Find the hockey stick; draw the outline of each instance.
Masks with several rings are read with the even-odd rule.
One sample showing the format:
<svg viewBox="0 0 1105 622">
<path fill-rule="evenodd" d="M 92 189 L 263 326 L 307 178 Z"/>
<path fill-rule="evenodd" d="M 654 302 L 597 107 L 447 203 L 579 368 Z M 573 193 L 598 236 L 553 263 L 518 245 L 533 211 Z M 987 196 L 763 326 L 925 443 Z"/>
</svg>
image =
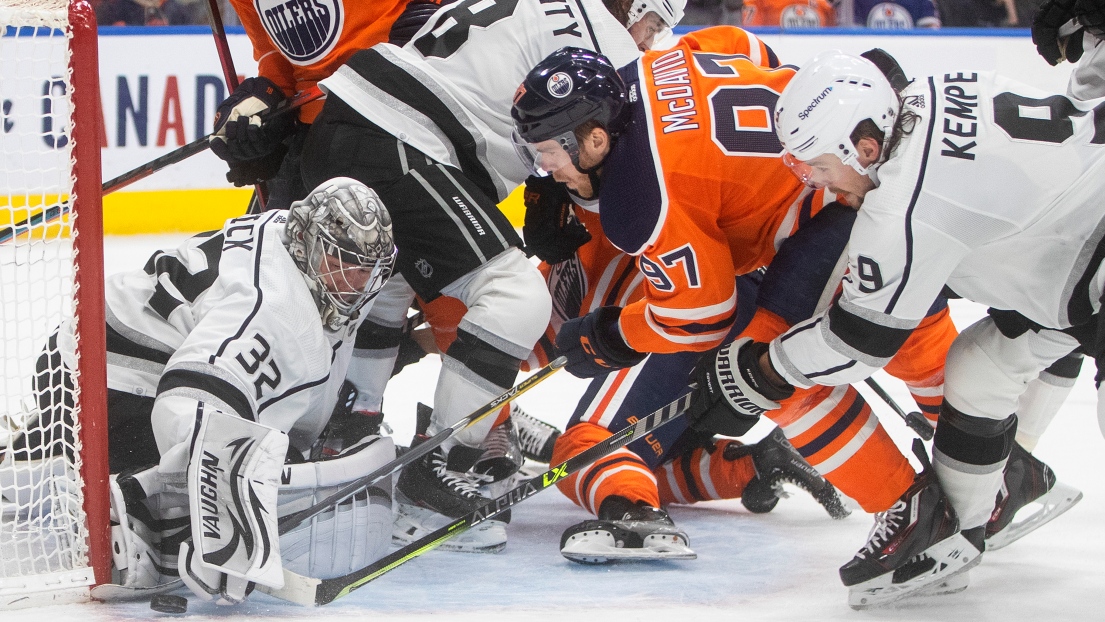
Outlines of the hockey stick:
<svg viewBox="0 0 1105 622">
<path fill-rule="evenodd" d="M 285 585 L 278 590 L 258 585 L 259 590 L 286 601 L 309 606 L 321 606 L 345 596 L 382 575 L 436 547 L 451 538 L 494 517 L 513 506 L 551 486 L 571 474 L 590 465 L 636 439 L 644 437 L 658 428 L 680 417 L 689 408 L 694 394 L 688 393 L 587 449 L 495 498 L 480 508 L 366 566 L 345 576 L 328 579 L 309 578 L 284 570 Z"/>
<path fill-rule="evenodd" d="M 928 441 L 932 439 L 934 435 L 934 429 L 928 422 L 924 415 L 918 411 L 914 411 L 907 414 L 887 392 L 872 378 L 868 377 L 865 382 L 872 390 L 902 418 L 908 427 L 924 440 Z"/>
<path fill-rule="evenodd" d="M 102 193 L 107 194 L 121 189 L 142 179 L 168 166 L 184 160 L 209 148 L 212 133 L 205 136 L 114 178 L 102 184 Z M 324 94 L 317 85 L 298 94 L 264 116 L 264 120 L 293 111 L 312 101 L 321 98 Z"/>
<path fill-rule="evenodd" d="M 25 219 L 6 227 L 0 228 L 0 244 L 4 244 L 32 228 L 45 224 L 49 224 L 68 213 L 68 203 L 61 205 L 56 205 L 36 213 Z"/>
<path fill-rule="evenodd" d="M 217 4 L 217 0 L 207 0 L 207 7 L 216 48 L 219 56 L 225 81 L 231 92 L 238 88 L 239 82 L 227 41 L 220 10 Z"/>
<path fill-rule="evenodd" d="M 310 507 L 281 517 L 278 522 L 279 534 L 284 535 L 310 518 L 333 507 L 337 504 L 378 481 L 397 472 L 407 465 L 429 453 L 459 431 L 468 427 L 499 411 L 502 407 L 547 378 L 565 365 L 568 360 L 564 357 L 559 357 L 540 370 L 470 414 L 417 445 L 413 446 L 406 452 L 372 472 L 351 482 L 336 492 Z"/>
<path fill-rule="evenodd" d="M 211 23 L 212 33 L 225 81 L 231 93 L 237 89 L 240 83 L 235 69 L 232 56 L 230 52 L 220 11 L 216 0 L 207 0 L 208 15 Z M 262 182 L 255 185 L 254 200 L 251 200 L 248 213 L 258 213 L 263 210 L 268 195 Z M 255 201 L 259 209 L 253 209 Z"/>
</svg>

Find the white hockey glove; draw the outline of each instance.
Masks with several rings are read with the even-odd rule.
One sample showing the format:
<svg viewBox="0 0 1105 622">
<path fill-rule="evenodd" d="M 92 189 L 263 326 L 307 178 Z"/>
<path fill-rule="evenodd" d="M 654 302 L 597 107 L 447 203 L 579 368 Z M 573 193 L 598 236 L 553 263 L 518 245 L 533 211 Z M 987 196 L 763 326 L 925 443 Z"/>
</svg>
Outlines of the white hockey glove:
<svg viewBox="0 0 1105 622">
<path fill-rule="evenodd" d="M 193 543 L 183 542 L 180 548 L 180 575 L 187 586 L 200 598 L 223 605 L 243 602 L 256 583 L 276 588 L 283 586 L 277 519 L 277 497 L 281 472 L 288 445 L 288 436 L 277 430 L 208 408 L 202 413 L 199 429 L 193 439 L 187 478 Z"/>
<path fill-rule="evenodd" d="M 740 436 L 747 432 L 765 412 L 781 408 L 778 402 L 792 396 L 795 388 L 788 384 L 781 386 L 768 379 L 759 363 L 760 356 L 767 350 L 768 344 L 744 337 L 724 346 L 713 355 L 707 353 L 700 361 L 692 376 L 697 385 L 694 398 L 687 415 L 691 428 L 728 436 Z"/>
</svg>

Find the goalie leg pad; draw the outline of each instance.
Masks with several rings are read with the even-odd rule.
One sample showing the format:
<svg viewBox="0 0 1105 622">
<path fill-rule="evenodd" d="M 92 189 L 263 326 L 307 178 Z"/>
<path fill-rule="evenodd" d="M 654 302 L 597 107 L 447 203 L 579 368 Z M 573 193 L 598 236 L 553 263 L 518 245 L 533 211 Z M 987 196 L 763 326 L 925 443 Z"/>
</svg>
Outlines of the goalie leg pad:
<svg viewBox="0 0 1105 622">
<path fill-rule="evenodd" d="M 393 477 L 388 477 L 307 521 L 280 537 L 281 557 L 285 568 L 298 574 L 321 579 L 338 577 L 368 565 L 388 552 L 393 520 Z M 278 498 L 280 515 L 285 515 L 304 509 L 329 496 L 351 481 L 384 465 L 395 457 L 395 447 L 391 438 L 367 437 L 349 453 L 332 459 L 285 466 Z"/>
<path fill-rule="evenodd" d="M 254 582 L 278 588 L 283 586 L 277 523 L 277 493 L 283 461 L 288 445 L 288 437 L 282 432 L 206 407 L 201 413 L 198 429 L 193 439 L 187 478 L 193 544 L 181 544 L 182 579 L 199 597 L 227 604 L 242 602 Z"/>
</svg>

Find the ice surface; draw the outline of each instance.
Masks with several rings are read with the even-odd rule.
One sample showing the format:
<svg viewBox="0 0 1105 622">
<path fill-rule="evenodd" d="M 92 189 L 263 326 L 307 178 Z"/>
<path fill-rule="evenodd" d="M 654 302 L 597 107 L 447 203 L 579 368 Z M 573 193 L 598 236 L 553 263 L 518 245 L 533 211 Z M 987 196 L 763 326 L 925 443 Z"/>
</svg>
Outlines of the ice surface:
<svg viewBox="0 0 1105 622">
<path fill-rule="evenodd" d="M 1091 365 L 1086 365 L 1077 387 L 1034 453 L 1054 468 L 1060 479 L 1083 490 L 1085 500 L 1054 522 L 1005 549 L 987 555 L 971 575 L 971 587 L 957 595 L 909 600 L 897 607 L 860 612 L 850 610 L 836 571 L 864 543 L 872 522 L 870 516 L 858 511 L 844 521 L 831 521 L 812 500 L 798 492 L 767 515 L 750 515 L 735 501 L 671 507 L 672 516 L 689 535 L 699 560 L 661 564 L 585 567 L 564 560 L 556 550 L 562 530 L 588 516 L 552 489 L 528 500 L 514 510 L 508 547 L 498 555 L 471 555 L 433 551 L 397 569 L 333 604 L 314 610 L 282 603 L 259 593 L 239 608 L 221 608 L 190 598 L 190 612 L 180 617 L 194 622 L 242 617 L 292 622 L 356 620 L 444 621 L 535 620 L 622 622 L 653 620 L 915 620 L 922 621 L 1105 620 L 1105 483 L 1100 470 L 1104 442 L 1098 428 Z M 398 441 L 405 444 L 412 434 L 415 401 L 430 401 L 437 362 L 427 359 L 392 380 L 384 407 Z M 101 622 L 174 617 L 151 611 L 146 603 L 119 605 L 79 605 L 0 613 L 0 622 Z M 557 425 L 564 425 L 585 384 L 562 372 L 518 400 L 528 412 Z M 151 250 L 180 237 L 154 236 L 108 240 L 108 270 L 140 267 Z M 911 438 L 897 417 L 874 398 L 871 403 L 896 439 L 905 447 Z M 968 322 L 980 315 L 977 306 L 958 304 L 953 307 L 957 322 Z M 900 402 L 911 403 L 903 385 L 884 377 L 883 384 Z"/>
</svg>

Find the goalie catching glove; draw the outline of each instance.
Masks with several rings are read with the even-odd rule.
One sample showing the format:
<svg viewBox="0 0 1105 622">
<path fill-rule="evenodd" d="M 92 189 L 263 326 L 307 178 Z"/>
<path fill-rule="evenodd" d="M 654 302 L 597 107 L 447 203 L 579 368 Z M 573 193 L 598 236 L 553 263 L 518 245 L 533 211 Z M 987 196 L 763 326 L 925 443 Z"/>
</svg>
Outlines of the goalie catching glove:
<svg viewBox="0 0 1105 622">
<path fill-rule="evenodd" d="M 526 181 L 523 198 L 525 209 L 523 235 L 527 256 L 535 256 L 549 264 L 557 264 L 572 258 L 579 247 L 590 241 L 592 237 L 583 224 L 574 215 L 572 202 L 565 186 L 551 177 L 530 176 Z"/>
<path fill-rule="evenodd" d="M 275 83 L 261 76 L 245 79 L 232 94 L 220 104 L 216 111 L 213 134 L 210 139 L 210 148 L 219 158 L 227 162 L 230 168 L 226 179 L 237 186 L 250 185 L 273 177 L 277 172 L 287 152 L 287 147 L 283 141 L 295 131 L 295 115 L 268 115 L 262 123 L 262 117 L 279 107 L 287 98 Z"/>
<path fill-rule="evenodd" d="M 760 356 L 767 352 L 768 344 L 754 341 L 746 337 L 735 340 L 716 351 L 703 356 L 693 373 L 693 379 L 696 384 L 693 400 L 687 415 L 691 427 L 697 430 L 728 436 L 741 436 L 749 430 L 763 413 L 780 408 L 779 402 L 792 396 L 795 388 L 788 384 L 780 385 L 769 379 L 760 365 Z"/>
<path fill-rule="evenodd" d="M 627 367 L 632 367 L 644 359 L 646 355 L 634 350 L 627 345 L 621 335 L 618 325 L 621 308 L 609 306 L 600 308 L 582 317 L 573 319 L 563 324 L 557 336 L 556 346 L 559 352 L 568 359 L 565 369 L 575 376 L 582 378 L 589 378 Z"/>
<path fill-rule="evenodd" d="M 244 601 L 256 583 L 276 588 L 284 586 L 279 547 L 277 500 L 281 472 L 289 438 L 283 432 L 208 408 L 202 413 L 199 428 L 192 442 L 187 475 L 192 542 L 181 543 L 179 558 L 181 579 L 200 598 L 222 605 L 237 604 Z"/>
</svg>

